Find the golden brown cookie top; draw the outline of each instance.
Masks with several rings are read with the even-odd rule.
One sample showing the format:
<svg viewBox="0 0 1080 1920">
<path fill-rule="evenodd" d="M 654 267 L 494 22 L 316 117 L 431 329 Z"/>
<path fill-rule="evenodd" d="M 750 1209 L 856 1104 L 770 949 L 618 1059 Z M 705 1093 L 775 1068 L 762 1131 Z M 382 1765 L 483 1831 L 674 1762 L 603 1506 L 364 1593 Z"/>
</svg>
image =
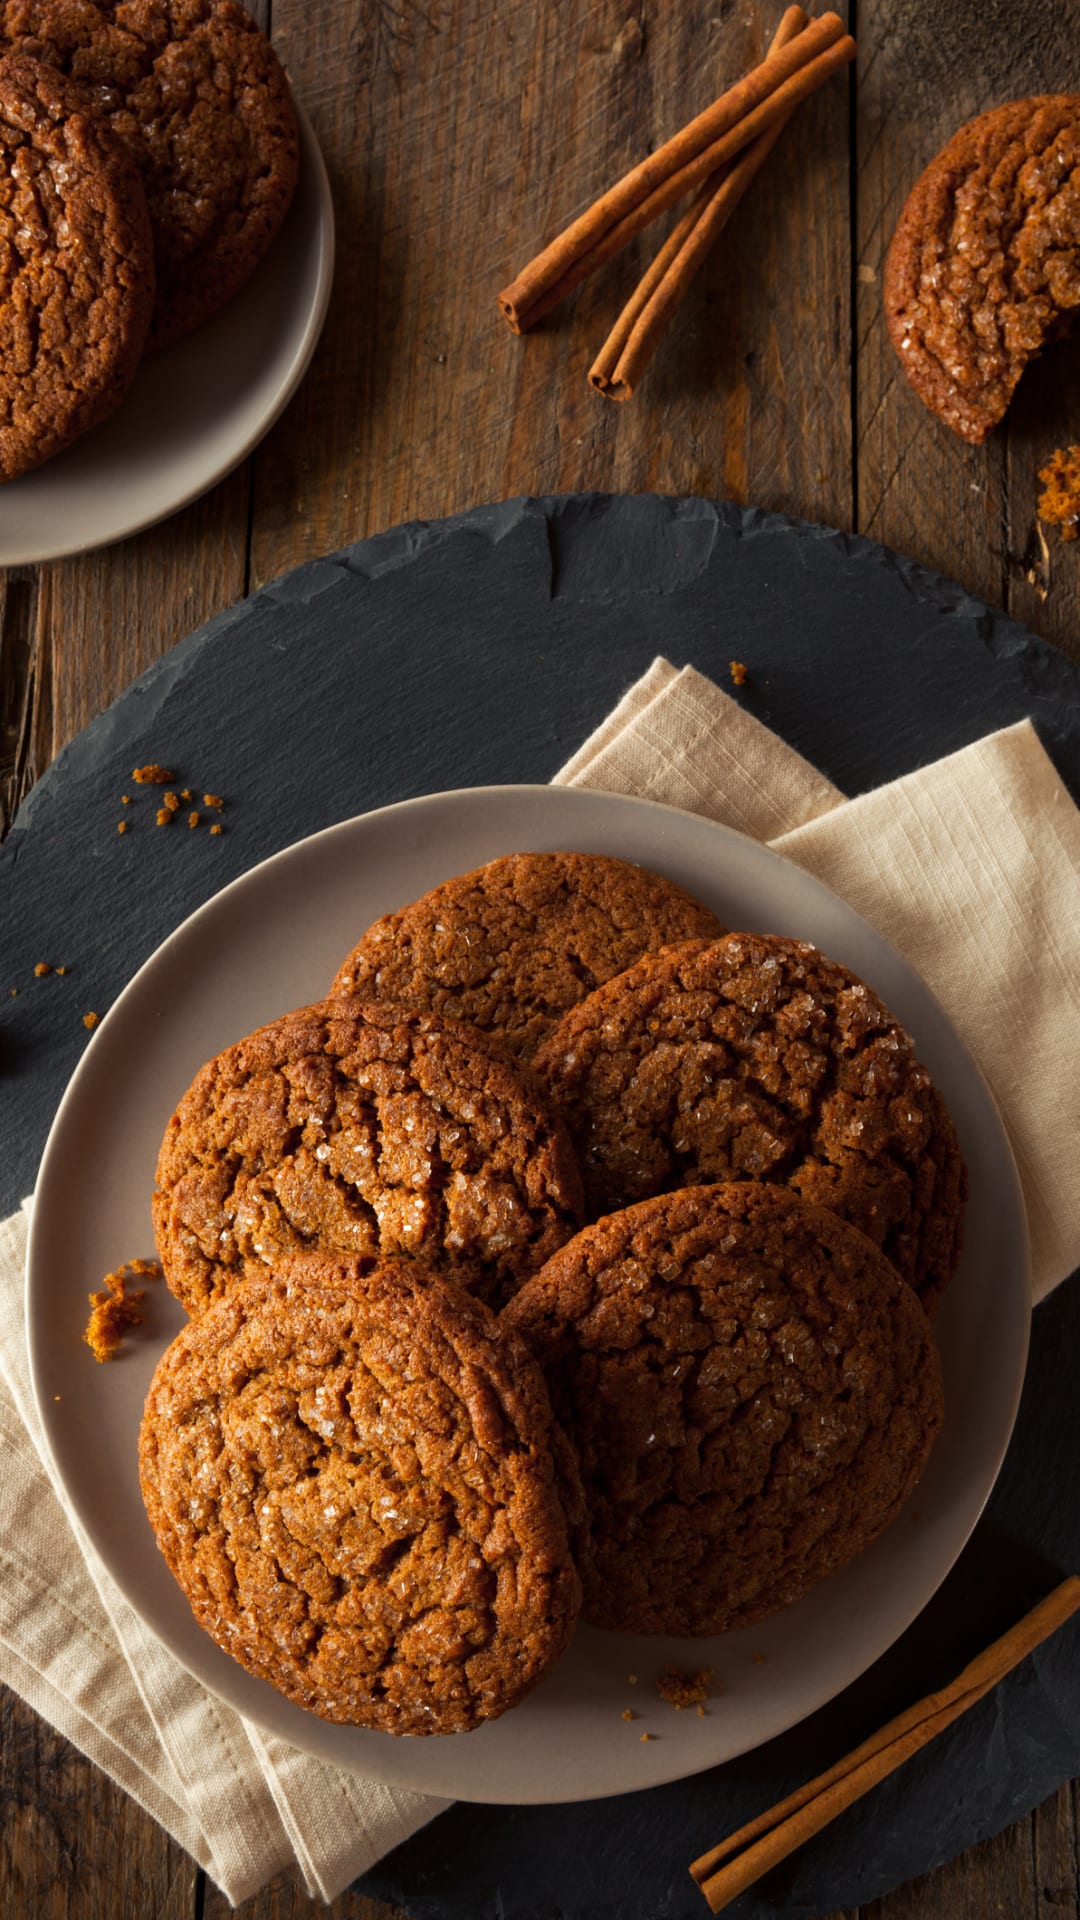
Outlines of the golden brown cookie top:
<svg viewBox="0 0 1080 1920">
<path fill-rule="evenodd" d="M 1026 364 L 1052 338 L 1067 327 L 1080 304 L 1080 94 L 1056 94 L 1011 101 L 962 126 L 915 183 L 898 224 L 884 268 L 884 303 L 891 337 L 909 380 L 931 411 L 965 439 L 979 445 L 1005 413 Z"/>
<path fill-rule="evenodd" d="M 202 1626 L 241 1664 L 302 1706 L 330 1720 L 413 1734 L 464 1732 L 515 1704 L 548 1668 L 570 1639 L 580 1599 L 550 1445 L 550 1408 L 542 1377 L 518 1338 L 472 1297 L 412 1262 L 386 1262 L 369 1271 L 356 1261 L 308 1256 L 239 1286 L 184 1330 L 161 1358 L 147 1398 L 139 1451 L 143 1495 L 158 1542 Z"/>
<path fill-rule="evenodd" d="M 947 1282 L 958 1262 L 965 1176 L 954 1127 L 908 1036 L 866 984 L 807 944 L 771 935 L 733 933 L 714 943 L 694 942 L 646 957 L 568 1014 L 536 1055 L 534 1066 L 566 1120 L 581 1165 L 589 1218 L 673 1187 L 734 1179 L 781 1183 L 850 1220 L 880 1246 L 928 1304 Z"/>
<path fill-rule="evenodd" d="M 527 1060 L 564 1012 L 646 952 L 676 941 L 714 936 L 723 930 L 710 910 L 669 879 L 607 855 L 552 852 L 505 856 L 438 886 L 419 900 L 375 922 L 339 969 L 330 993 L 351 992 L 419 1007 L 470 1023 L 503 1041 L 511 1054 Z"/>
<path fill-rule="evenodd" d="M 919 1478 L 942 1417 L 940 1368 L 925 1314 L 913 1292 L 867 1238 L 826 1210 L 807 1205 L 787 1191 L 741 1183 L 679 1190 L 607 1216 L 570 1241 L 503 1311 L 502 1323 L 521 1332 L 544 1369 L 557 1418 L 577 1451 L 585 1490 L 588 1538 L 579 1558 L 586 1620 L 615 1630 L 702 1634 L 749 1624 L 798 1599 L 812 1584 L 852 1559 L 895 1515 Z"/>
<path fill-rule="evenodd" d="M 0 60 L 0 479 L 10 479 L 49 458 L 108 415 L 119 402 L 135 370 L 146 337 L 154 291 L 153 251 L 145 198 L 137 172 L 120 143 L 87 112 L 79 92 L 64 77 L 30 59 L 11 54 Z"/>
<path fill-rule="evenodd" d="M 169 1123 L 159 1157 L 153 1215 L 159 1253 L 169 1286 L 192 1313 L 238 1278 L 304 1250 L 422 1258 L 494 1302 L 503 1300 L 575 1231 L 581 1216 L 580 1176 L 564 1129 L 539 1087 L 495 1053 L 470 1029 L 410 1010 L 341 999 L 289 1013 L 223 1052 L 201 1070 Z"/>
<path fill-rule="evenodd" d="M 0 0 L 0 39 L 79 82 L 92 109 L 124 140 L 142 175 L 154 234 L 158 285 L 149 346 L 165 346 L 204 321 L 241 286 L 274 239 L 292 197 L 299 163 L 296 118 L 285 76 L 268 41 L 237 0 Z"/>
</svg>

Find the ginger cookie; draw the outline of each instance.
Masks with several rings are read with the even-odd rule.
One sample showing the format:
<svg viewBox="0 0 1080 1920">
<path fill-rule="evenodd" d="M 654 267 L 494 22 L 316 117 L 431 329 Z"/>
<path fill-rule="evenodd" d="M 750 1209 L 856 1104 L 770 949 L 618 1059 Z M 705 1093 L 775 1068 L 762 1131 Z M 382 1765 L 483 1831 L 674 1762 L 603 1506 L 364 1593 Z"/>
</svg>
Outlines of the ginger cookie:
<svg viewBox="0 0 1080 1920">
<path fill-rule="evenodd" d="M 145 198 L 139 177 L 121 144 L 87 112 L 78 91 L 60 75 L 30 59 L 10 55 L 0 60 L 0 479 L 11 479 L 48 459 L 109 415 L 118 406 L 137 366 L 147 332 L 154 295 L 153 249 Z"/>
<path fill-rule="evenodd" d="M 89 106 L 124 141 L 142 176 L 156 245 L 157 293 L 148 346 L 166 347 L 209 317 L 245 283 L 279 230 L 295 189 L 299 154 L 296 117 L 285 76 L 269 43 L 237 0 L 0 0 L 0 41 L 64 73 L 81 86 Z"/>
<path fill-rule="evenodd" d="M 148 1394 L 140 1441 L 142 1495 L 159 1545 L 202 1627 L 247 1669 L 322 1718 L 407 1734 L 463 1732 L 515 1705 L 557 1658 L 572 1635 L 580 1594 L 550 1441 L 551 1411 L 542 1376 L 520 1340 L 479 1302 L 414 1262 L 389 1261 L 367 1271 L 361 1261 L 309 1255 L 241 1284 L 185 1328 L 160 1359 Z"/>
<path fill-rule="evenodd" d="M 339 969 L 330 993 L 352 992 L 420 1007 L 467 1022 L 500 1039 L 512 1055 L 527 1059 L 564 1013 L 647 951 L 692 938 L 712 938 L 724 930 L 709 909 L 667 878 L 608 856 L 557 852 L 509 855 L 442 884 L 416 902 L 375 922 Z"/>
<path fill-rule="evenodd" d="M 980 445 L 1004 415 L 1026 364 L 1056 335 L 1066 330 L 1080 305 L 1080 94 L 1054 94 L 1012 101 L 986 112 L 960 128 L 917 181 L 904 208 L 887 257 L 884 276 L 885 311 L 892 340 L 910 382 L 931 411 L 966 440 Z"/>
<path fill-rule="evenodd" d="M 932 1303 L 958 1264 L 965 1172 L 953 1124 L 909 1038 L 870 988 L 807 944 L 775 936 L 734 933 L 714 943 L 696 942 L 646 957 L 568 1014 L 537 1054 L 534 1066 L 565 1118 L 581 1164 L 589 1218 L 677 1186 L 741 1179 L 781 1183 L 852 1222 L 886 1253 L 927 1304 Z"/>
<path fill-rule="evenodd" d="M 501 1323 L 521 1333 L 545 1370 L 555 1413 L 578 1454 L 585 1491 L 588 1536 L 579 1556 L 585 1619 L 605 1629 L 703 1635 L 748 1625 L 798 1600 L 815 1582 L 849 1562 L 894 1518 L 918 1480 L 943 1417 L 940 1369 L 927 1318 L 914 1293 L 864 1234 L 784 1189 L 738 1183 L 683 1189 L 606 1217 L 569 1242 L 504 1310 Z"/>
<path fill-rule="evenodd" d="M 226 1050 L 202 1069 L 171 1119 L 160 1152 L 152 1211 L 159 1254 L 169 1287 L 193 1314 L 238 1278 L 304 1250 L 423 1258 L 493 1303 L 504 1299 L 577 1229 L 581 1216 L 580 1178 L 565 1131 L 542 1092 L 468 1029 L 410 1010 L 340 999 L 292 1012 Z"/>
</svg>

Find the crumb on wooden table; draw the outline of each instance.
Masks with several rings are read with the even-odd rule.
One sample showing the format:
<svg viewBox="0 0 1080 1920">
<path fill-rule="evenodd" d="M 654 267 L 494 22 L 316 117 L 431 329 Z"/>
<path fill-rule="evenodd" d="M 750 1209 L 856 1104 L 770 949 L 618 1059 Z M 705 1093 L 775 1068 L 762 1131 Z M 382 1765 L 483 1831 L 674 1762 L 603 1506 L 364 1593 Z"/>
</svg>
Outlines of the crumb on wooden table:
<svg viewBox="0 0 1080 1920">
<path fill-rule="evenodd" d="M 142 767 L 133 769 L 132 778 L 139 784 L 154 784 L 169 785 L 175 777 L 171 771 L 155 763 L 150 763 Z"/>
<path fill-rule="evenodd" d="M 88 1029 L 94 1028 L 99 1022 L 99 1015 L 94 1011 L 89 1011 L 82 1016 L 82 1024 Z"/>
<path fill-rule="evenodd" d="M 92 1310 L 83 1337 L 99 1363 L 113 1358 L 121 1345 L 125 1332 L 142 1322 L 144 1315 L 140 1308 L 145 1296 L 145 1288 L 131 1288 L 130 1281 L 137 1278 L 160 1278 L 163 1272 L 158 1262 L 133 1259 L 115 1271 L 106 1275 L 102 1289 L 88 1295 Z"/>
<path fill-rule="evenodd" d="M 1038 479 L 1044 483 L 1044 490 L 1037 499 L 1037 514 L 1044 522 L 1060 526 L 1063 541 L 1073 541 L 1080 535 L 1080 445 L 1073 445 L 1055 451 L 1047 464 L 1038 471 Z"/>
<path fill-rule="evenodd" d="M 747 666 L 740 660 L 730 660 L 729 667 L 732 683 L 736 686 L 743 686 L 747 680 Z"/>
<path fill-rule="evenodd" d="M 713 1675 L 713 1668 L 683 1669 L 668 1663 L 657 1681 L 656 1688 L 659 1697 L 679 1710 L 703 1702 L 708 1698 L 709 1688 Z"/>
</svg>

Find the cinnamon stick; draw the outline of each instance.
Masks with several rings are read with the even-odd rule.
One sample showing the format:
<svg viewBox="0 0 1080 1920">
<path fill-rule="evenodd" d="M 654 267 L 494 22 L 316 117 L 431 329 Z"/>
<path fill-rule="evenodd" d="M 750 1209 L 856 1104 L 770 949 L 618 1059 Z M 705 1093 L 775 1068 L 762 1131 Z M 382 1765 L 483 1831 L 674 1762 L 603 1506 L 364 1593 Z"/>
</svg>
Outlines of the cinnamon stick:
<svg viewBox="0 0 1080 1920">
<path fill-rule="evenodd" d="M 677 224 L 623 310 L 588 374 L 589 383 L 605 397 L 621 402 L 630 398 L 710 248 L 790 119 L 793 108 L 766 133 L 759 136 L 729 168 L 709 177 L 684 217 Z M 785 12 L 769 49 L 770 55 L 803 32 L 809 23 L 803 7 L 793 5 Z"/>
<path fill-rule="evenodd" d="M 1071 1575 L 1008 1631 L 972 1660 L 947 1687 L 931 1694 L 900 1714 L 833 1766 L 696 1860 L 689 1869 L 715 1914 L 888 1775 L 990 1691 L 1026 1656 L 1080 1609 L 1080 1578 Z"/>
<path fill-rule="evenodd" d="M 527 331 L 589 273 L 620 250 L 642 227 L 730 160 L 854 56 L 855 46 L 836 13 L 826 13 L 766 59 L 648 158 L 627 173 L 549 245 L 497 296 L 500 308 L 513 331 Z"/>
</svg>

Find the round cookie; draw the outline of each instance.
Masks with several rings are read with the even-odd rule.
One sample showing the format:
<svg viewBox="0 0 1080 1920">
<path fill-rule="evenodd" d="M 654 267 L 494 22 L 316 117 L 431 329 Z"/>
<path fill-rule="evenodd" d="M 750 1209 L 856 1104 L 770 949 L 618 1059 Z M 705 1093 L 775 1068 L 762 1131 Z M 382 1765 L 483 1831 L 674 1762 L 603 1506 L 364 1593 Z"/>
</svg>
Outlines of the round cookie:
<svg viewBox="0 0 1080 1920">
<path fill-rule="evenodd" d="M 712 913 L 675 883 L 659 875 L 608 856 L 558 852 L 509 855 L 442 884 L 412 904 L 375 922 L 339 969 L 330 993 L 354 992 L 431 1010 L 497 1035 L 514 1056 L 527 1059 L 564 1013 L 647 951 L 692 938 L 712 938 L 724 930 Z"/>
<path fill-rule="evenodd" d="M 160 1151 L 152 1210 L 158 1250 L 169 1286 L 193 1314 L 236 1279 L 305 1250 L 425 1258 L 493 1303 L 504 1299 L 575 1231 L 581 1217 L 580 1178 L 565 1131 L 538 1087 L 486 1047 L 480 1034 L 411 1010 L 340 999 L 296 1011 L 257 1031 L 203 1066 L 171 1119 Z"/>
<path fill-rule="evenodd" d="M 1080 304 L 1080 94 L 1055 94 L 1012 101 L 986 112 L 959 129 L 914 185 L 898 224 L 884 270 L 884 304 L 891 337 L 907 377 L 930 410 L 966 440 L 979 445 L 1003 416 L 1027 362 L 1069 324 Z"/>
<path fill-rule="evenodd" d="M 366 1272 L 362 1262 L 307 1256 L 237 1287 L 184 1329 L 159 1361 L 147 1398 L 139 1448 L 143 1496 L 159 1545 L 202 1627 L 246 1668 L 322 1718 L 412 1735 L 465 1731 L 516 1704 L 560 1654 L 571 1636 L 580 1598 L 550 1441 L 551 1413 L 543 1378 L 518 1338 L 477 1301 L 414 1262 L 390 1261 Z"/>
<path fill-rule="evenodd" d="M 748 1625 L 795 1601 L 817 1581 L 847 1563 L 894 1518 L 920 1476 L 943 1415 L 940 1367 L 924 1310 L 884 1256 L 856 1229 L 785 1191 L 740 1183 L 679 1190 L 606 1217 L 569 1242 L 504 1310 L 501 1323 L 522 1333 L 546 1373 L 555 1411 L 579 1457 L 586 1501 L 587 1539 L 579 1555 L 585 1619 L 600 1627 L 649 1633 L 706 1634 Z"/>
<path fill-rule="evenodd" d="M 80 94 L 64 78 L 30 59 L 10 55 L 0 60 L 0 479 L 10 479 L 40 464 L 108 416 L 119 404 L 137 366 L 149 323 L 154 291 L 153 248 L 145 199 L 138 174 L 121 145 L 86 112 Z"/>
<path fill-rule="evenodd" d="M 533 1066 L 562 1112 L 579 1155 L 589 1218 L 679 1185 L 738 1179 L 788 1184 L 804 1198 L 832 1209 L 868 1234 L 929 1305 L 951 1277 L 959 1258 L 965 1175 L 955 1129 L 908 1036 L 864 983 L 805 943 L 774 936 L 737 933 L 713 943 L 696 942 L 645 958 L 569 1013 L 538 1053 Z"/>
<path fill-rule="evenodd" d="M 0 0 L 0 41 L 64 72 L 82 87 L 89 106 L 123 139 L 142 176 L 154 235 L 158 285 L 148 346 L 165 347 L 207 319 L 244 284 L 277 233 L 293 195 L 298 171 L 298 131 L 287 80 L 268 41 L 237 0 Z"/>
</svg>

